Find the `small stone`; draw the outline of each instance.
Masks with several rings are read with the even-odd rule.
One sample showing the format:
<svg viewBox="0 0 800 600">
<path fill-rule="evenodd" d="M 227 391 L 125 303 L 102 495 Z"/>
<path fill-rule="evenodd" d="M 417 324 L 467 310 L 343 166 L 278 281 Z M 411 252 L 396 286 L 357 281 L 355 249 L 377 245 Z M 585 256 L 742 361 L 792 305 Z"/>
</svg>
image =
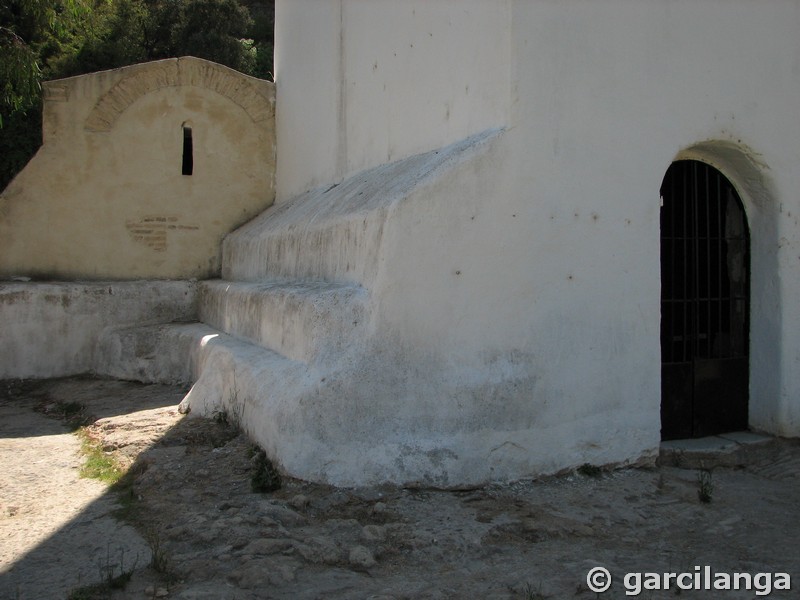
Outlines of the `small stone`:
<svg viewBox="0 0 800 600">
<path fill-rule="evenodd" d="M 230 575 L 229 579 L 234 582 L 240 587 L 246 589 L 259 589 L 267 585 L 276 586 L 296 581 L 296 563 L 288 558 L 277 558 L 275 559 L 256 559 L 248 561 Z"/>
<path fill-rule="evenodd" d="M 277 539 L 261 538 L 263 539 L 252 540 L 241 552 L 242 554 L 257 555 L 268 555 L 283 552 L 293 547 L 292 541 L 285 539 Z"/>
<path fill-rule="evenodd" d="M 150 597 L 152 597 L 155 593 L 155 587 L 153 586 L 147 586 L 144 591 L 144 595 Z"/>
<path fill-rule="evenodd" d="M 169 594 L 168 590 L 164 588 L 158 588 L 155 593 L 156 598 L 163 598 L 168 596 Z"/>
<path fill-rule="evenodd" d="M 386 512 L 387 509 L 387 505 L 383 502 L 376 502 L 372 507 L 372 511 L 374 514 L 378 514 Z"/>
<path fill-rule="evenodd" d="M 304 525 L 307 519 L 290 508 L 277 504 L 267 503 L 261 506 L 262 516 L 268 517 L 276 521 L 283 526 L 293 526 Z"/>
<path fill-rule="evenodd" d="M 350 564 L 357 567 L 368 568 L 375 565 L 376 561 L 371 551 L 366 547 L 358 545 L 353 547 L 350 551 L 349 556 L 349 560 Z"/>
<path fill-rule="evenodd" d="M 293 508 L 297 510 L 301 510 L 307 508 L 310 503 L 310 499 L 303 494 L 297 494 L 288 501 L 289 505 Z"/>
<path fill-rule="evenodd" d="M 279 526 L 278 522 L 270 517 L 266 516 L 258 517 L 258 521 L 262 526 L 271 528 Z"/>
<path fill-rule="evenodd" d="M 325 527 L 329 535 L 340 538 L 343 537 L 356 537 L 360 534 L 362 527 L 360 523 L 355 519 L 328 519 L 325 523 Z"/>
<path fill-rule="evenodd" d="M 383 527 L 376 525 L 367 525 L 362 528 L 361 535 L 361 539 L 368 541 L 381 541 L 385 539 L 386 535 L 385 530 Z"/>
<path fill-rule="evenodd" d="M 340 550 L 334 541 L 331 538 L 321 537 L 312 537 L 305 540 L 306 543 L 294 542 L 293 547 L 306 561 L 317 564 L 336 564 L 342 559 Z"/>
</svg>

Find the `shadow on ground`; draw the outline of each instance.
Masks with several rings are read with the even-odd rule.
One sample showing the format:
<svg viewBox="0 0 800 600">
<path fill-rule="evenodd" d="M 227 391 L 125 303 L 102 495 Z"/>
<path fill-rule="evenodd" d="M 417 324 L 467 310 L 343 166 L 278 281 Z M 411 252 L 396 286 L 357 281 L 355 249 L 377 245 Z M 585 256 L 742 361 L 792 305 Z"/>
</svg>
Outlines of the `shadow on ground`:
<svg viewBox="0 0 800 600">
<path fill-rule="evenodd" d="M 48 381 L 0 381 L 0 457 L 3 463 L 0 478 L 0 529 L 4 541 L 0 553 L 0 598 L 13 600 L 66 598 L 70 590 L 113 579 L 126 572 L 148 565 L 152 556 L 149 545 L 126 520 L 117 518 L 121 507 L 117 490 L 78 475 L 84 458 L 80 455 L 81 441 L 72 432 L 80 424 L 110 420 L 122 423 L 160 411 L 170 412 L 185 393 L 180 388 L 167 386 L 147 386 L 126 382 L 79 378 Z M 130 463 L 137 460 L 136 455 L 169 431 L 165 429 L 139 440 L 130 450 Z"/>
</svg>

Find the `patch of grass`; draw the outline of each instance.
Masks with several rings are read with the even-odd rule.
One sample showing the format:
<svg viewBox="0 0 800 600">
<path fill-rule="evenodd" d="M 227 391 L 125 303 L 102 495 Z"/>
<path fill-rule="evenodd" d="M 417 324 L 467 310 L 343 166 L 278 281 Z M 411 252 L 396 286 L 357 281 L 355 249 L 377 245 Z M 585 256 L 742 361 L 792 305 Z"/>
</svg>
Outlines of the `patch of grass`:
<svg viewBox="0 0 800 600">
<path fill-rule="evenodd" d="M 103 450 L 101 442 L 92 436 L 89 431 L 85 427 L 78 430 L 77 434 L 81 441 L 81 450 L 85 457 L 85 462 L 80 471 L 80 476 L 86 478 L 96 479 L 108 485 L 113 485 L 119 482 L 125 473 L 125 470 L 111 454 L 107 453 Z"/>
<path fill-rule="evenodd" d="M 585 463 L 579 467 L 578 466 L 577 472 L 584 476 L 596 478 L 602 474 L 602 469 L 595 465 L 589 463 Z"/>
<path fill-rule="evenodd" d="M 698 472 L 697 482 L 698 484 L 698 498 L 701 503 L 711 503 L 714 488 L 713 484 L 711 471 L 705 469 Z"/>
</svg>

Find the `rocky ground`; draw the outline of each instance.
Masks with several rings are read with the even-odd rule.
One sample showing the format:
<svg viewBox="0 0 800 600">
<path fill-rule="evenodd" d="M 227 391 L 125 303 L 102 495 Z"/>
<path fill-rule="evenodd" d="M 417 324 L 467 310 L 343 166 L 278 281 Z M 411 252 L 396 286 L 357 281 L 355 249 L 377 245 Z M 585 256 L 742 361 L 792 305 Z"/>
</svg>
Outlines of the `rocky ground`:
<svg viewBox="0 0 800 600">
<path fill-rule="evenodd" d="M 631 572 L 698 572 L 695 567 L 710 566 L 713 572 L 788 573 L 795 591 L 772 591 L 772 598 L 796 598 L 800 579 L 797 541 L 800 536 L 800 444 L 783 440 L 737 468 L 714 469 L 708 487 L 711 503 L 700 502 L 698 471 L 673 467 L 595 472 L 589 468 L 563 476 L 462 491 L 384 488 L 344 490 L 285 479 L 277 492 L 253 492 L 252 473 L 269 474 L 260 455 L 224 418 L 210 420 L 180 415 L 176 408 L 185 390 L 113 381 L 70 379 L 30 384 L 4 382 L 0 398 L 0 599 L 16 599 L 148 598 L 244 600 L 267 598 L 428 598 L 579 599 L 631 597 L 637 579 L 624 576 Z M 80 441 L 58 417 L 76 405 L 91 424 L 86 431 L 120 462 L 130 467 L 130 475 L 112 490 L 78 476 Z M 755 591 L 681 591 L 673 580 L 670 590 L 642 590 L 638 598 L 746 598 L 762 597 Z M 601 565 L 614 577 L 610 590 L 599 595 L 588 588 L 587 572 Z M 86 587 L 113 578 L 123 589 Z"/>
</svg>

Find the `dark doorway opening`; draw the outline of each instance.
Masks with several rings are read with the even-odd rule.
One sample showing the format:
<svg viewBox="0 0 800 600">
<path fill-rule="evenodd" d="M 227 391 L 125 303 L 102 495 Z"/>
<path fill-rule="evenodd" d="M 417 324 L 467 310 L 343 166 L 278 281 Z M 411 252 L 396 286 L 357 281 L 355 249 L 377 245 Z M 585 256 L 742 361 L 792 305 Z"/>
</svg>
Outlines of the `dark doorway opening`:
<svg viewBox="0 0 800 600">
<path fill-rule="evenodd" d="M 720 172 L 707 164 L 696 161 L 677 161 L 670 166 L 661 186 L 661 280 L 662 284 L 661 309 L 662 401 L 661 407 L 662 440 L 693 438 L 746 429 L 748 424 L 749 361 L 749 232 L 744 207 L 734 187 Z"/>
</svg>

